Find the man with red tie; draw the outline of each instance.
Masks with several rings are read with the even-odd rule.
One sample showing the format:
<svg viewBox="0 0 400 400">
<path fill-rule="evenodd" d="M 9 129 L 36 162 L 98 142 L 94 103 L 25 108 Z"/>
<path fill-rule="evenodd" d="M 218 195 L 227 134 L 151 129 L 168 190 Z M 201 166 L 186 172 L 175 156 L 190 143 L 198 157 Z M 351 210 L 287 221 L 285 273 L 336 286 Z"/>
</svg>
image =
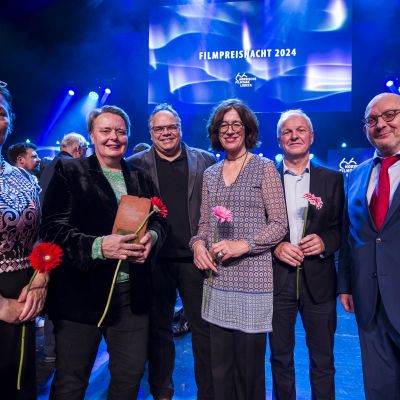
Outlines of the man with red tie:
<svg viewBox="0 0 400 400">
<path fill-rule="evenodd" d="M 346 209 L 344 224 L 346 237 L 341 250 L 339 267 L 338 282 L 341 303 L 346 311 L 355 312 L 359 329 L 366 400 L 400 399 L 400 216 L 400 96 L 392 93 L 383 93 L 374 97 L 366 107 L 364 122 L 364 131 L 368 139 L 376 150 L 374 158 L 361 163 L 348 177 Z"/>
</svg>

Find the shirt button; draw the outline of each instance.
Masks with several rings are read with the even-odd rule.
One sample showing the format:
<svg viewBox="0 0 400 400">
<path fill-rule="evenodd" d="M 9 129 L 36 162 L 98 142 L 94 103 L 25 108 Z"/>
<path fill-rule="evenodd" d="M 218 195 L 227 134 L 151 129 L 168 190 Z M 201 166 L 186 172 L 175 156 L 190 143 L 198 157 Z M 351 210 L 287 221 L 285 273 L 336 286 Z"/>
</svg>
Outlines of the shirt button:
<svg viewBox="0 0 400 400">
<path fill-rule="evenodd" d="M 376 240 L 376 244 L 377 242 L 378 244 L 382 242 L 381 238 L 377 238 Z"/>
<path fill-rule="evenodd" d="M 377 273 L 375 272 L 374 272 L 371 274 L 373 278 L 376 278 L 377 277 Z"/>
</svg>

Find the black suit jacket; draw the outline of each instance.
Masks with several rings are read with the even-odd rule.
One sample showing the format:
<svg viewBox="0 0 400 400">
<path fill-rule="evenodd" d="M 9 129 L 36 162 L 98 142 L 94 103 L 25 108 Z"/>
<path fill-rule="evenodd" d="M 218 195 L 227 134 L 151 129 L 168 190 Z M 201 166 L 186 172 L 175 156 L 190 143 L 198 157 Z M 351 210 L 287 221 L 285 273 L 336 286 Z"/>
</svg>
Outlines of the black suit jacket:
<svg viewBox="0 0 400 400">
<path fill-rule="evenodd" d="M 189 220 L 191 236 L 193 236 L 197 233 L 200 216 L 201 195 L 203 178 L 204 171 L 210 166 L 216 162 L 215 157 L 210 153 L 204 150 L 190 147 L 183 143 L 181 144 L 186 150 L 189 176 L 188 179 L 188 204 Z M 138 153 L 128 158 L 127 162 L 134 166 L 143 169 L 149 173 L 159 192 L 159 185 L 157 173 L 154 145 L 151 148 Z"/>
<path fill-rule="evenodd" d="M 333 299 L 337 297 L 336 284 L 336 271 L 334 259 L 334 252 L 339 249 L 341 238 L 341 225 L 344 202 L 344 192 L 343 177 L 341 173 L 318 165 L 311 161 L 310 166 L 310 193 L 322 198 L 323 206 L 319 211 L 313 206 L 309 205 L 307 218 L 305 235 L 314 233 L 320 236 L 325 246 L 325 251 L 323 257 L 318 255 L 305 258 L 303 267 L 306 283 L 312 298 L 317 303 L 322 303 Z M 274 294 L 279 294 L 285 284 L 288 273 L 294 267 L 282 262 L 274 257 L 274 268 L 273 272 L 274 280 Z M 281 162 L 277 166 L 283 181 L 283 163 Z M 283 241 L 290 242 L 290 231 Z"/>
<path fill-rule="evenodd" d="M 61 152 L 57 154 L 51 162 L 45 167 L 40 176 L 39 180 L 39 184 L 42 190 L 40 194 L 40 203 L 42 207 L 43 205 L 44 197 L 48 186 L 54 173 L 55 166 L 60 159 L 73 159 L 73 157 L 68 153 L 64 151 L 61 151 Z"/>
<path fill-rule="evenodd" d="M 50 281 L 46 308 L 52 319 L 61 319 L 92 324 L 97 324 L 105 307 L 114 272 L 117 264 L 117 260 L 93 260 L 91 256 L 92 244 L 96 237 L 107 235 L 111 233 L 118 206 L 115 193 L 101 170 L 97 157 L 93 155 L 85 159 L 59 160 L 56 165 L 54 174 L 46 192 L 43 208 L 43 219 L 41 229 L 41 238 L 45 241 L 53 242 L 61 246 L 64 252 L 62 264 L 52 271 Z M 157 232 L 158 240 L 146 264 L 129 263 L 131 278 L 131 308 L 133 313 L 147 313 L 151 296 L 150 275 L 151 256 L 160 248 L 165 236 L 165 219 L 155 216 L 149 220 L 148 228 Z M 149 198 L 158 194 L 150 178 L 122 160 L 121 163 L 128 194 Z"/>
</svg>

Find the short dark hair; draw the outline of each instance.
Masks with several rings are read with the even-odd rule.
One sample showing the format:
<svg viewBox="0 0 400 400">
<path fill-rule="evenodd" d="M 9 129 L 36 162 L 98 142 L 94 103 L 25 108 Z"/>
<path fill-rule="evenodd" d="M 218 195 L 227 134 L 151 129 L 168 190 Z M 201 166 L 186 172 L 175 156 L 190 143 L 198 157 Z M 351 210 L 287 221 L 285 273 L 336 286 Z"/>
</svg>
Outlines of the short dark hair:
<svg viewBox="0 0 400 400">
<path fill-rule="evenodd" d="M 225 114 L 232 109 L 236 110 L 240 117 L 245 129 L 245 145 L 246 149 L 252 149 L 258 145 L 258 135 L 259 131 L 258 120 L 253 111 L 242 101 L 234 98 L 221 101 L 212 111 L 207 124 L 208 136 L 210 140 L 212 149 L 216 151 L 225 151 L 219 140 L 219 128 L 223 120 Z"/>
<path fill-rule="evenodd" d="M 150 113 L 148 122 L 148 126 L 151 130 L 151 125 L 154 115 L 162 111 L 167 111 L 171 113 L 175 118 L 180 127 L 181 125 L 181 120 L 178 113 L 177 112 L 170 104 L 166 103 L 163 103 L 156 105 L 152 112 Z"/>
<path fill-rule="evenodd" d="M 0 96 L 4 96 L 3 97 L 5 101 L 5 106 L 9 115 L 9 121 L 8 132 L 12 132 L 13 123 L 15 116 L 12 109 L 12 96 L 10 92 L 7 87 L 7 83 L 0 81 Z M 0 101 L 0 105 L 1 107 L 1 103 Z"/>
<path fill-rule="evenodd" d="M 130 120 L 128 114 L 121 108 L 116 106 L 110 105 L 106 105 L 99 108 L 97 108 L 90 112 L 87 122 L 88 131 L 91 132 L 93 131 L 95 120 L 102 114 L 109 113 L 114 114 L 120 116 L 124 121 L 126 126 L 127 134 L 128 138 L 130 134 Z"/>
<path fill-rule="evenodd" d="M 37 146 L 32 143 L 24 142 L 22 143 L 17 143 L 13 145 L 10 146 L 7 151 L 7 157 L 11 164 L 15 165 L 18 157 L 20 156 L 25 157 L 28 149 L 36 150 Z"/>
</svg>

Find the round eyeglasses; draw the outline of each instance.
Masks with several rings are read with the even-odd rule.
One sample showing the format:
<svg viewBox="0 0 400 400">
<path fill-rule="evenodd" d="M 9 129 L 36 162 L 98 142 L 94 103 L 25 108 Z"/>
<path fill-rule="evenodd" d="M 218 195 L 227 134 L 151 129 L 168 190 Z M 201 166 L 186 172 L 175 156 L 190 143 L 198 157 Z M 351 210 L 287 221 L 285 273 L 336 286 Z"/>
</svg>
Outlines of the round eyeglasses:
<svg viewBox="0 0 400 400">
<path fill-rule="evenodd" d="M 223 122 L 219 127 L 219 132 L 223 134 L 227 133 L 229 129 L 229 127 L 231 127 L 233 132 L 235 133 L 239 133 L 242 129 L 244 127 L 243 123 L 239 121 L 236 121 L 231 123 Z"/>
<path fill-rule="evenodd" d="M 380 117 L 386 122 L 391 122 L 400 112 L 400 110 L 396 109 L 394 110 L 388 110 L 383 113 L 379 115 L 371 115 L 363 119 L 362 122 L 368 127 L 373 127 L 377 125 L 379 117 Z"/>
</svg>

